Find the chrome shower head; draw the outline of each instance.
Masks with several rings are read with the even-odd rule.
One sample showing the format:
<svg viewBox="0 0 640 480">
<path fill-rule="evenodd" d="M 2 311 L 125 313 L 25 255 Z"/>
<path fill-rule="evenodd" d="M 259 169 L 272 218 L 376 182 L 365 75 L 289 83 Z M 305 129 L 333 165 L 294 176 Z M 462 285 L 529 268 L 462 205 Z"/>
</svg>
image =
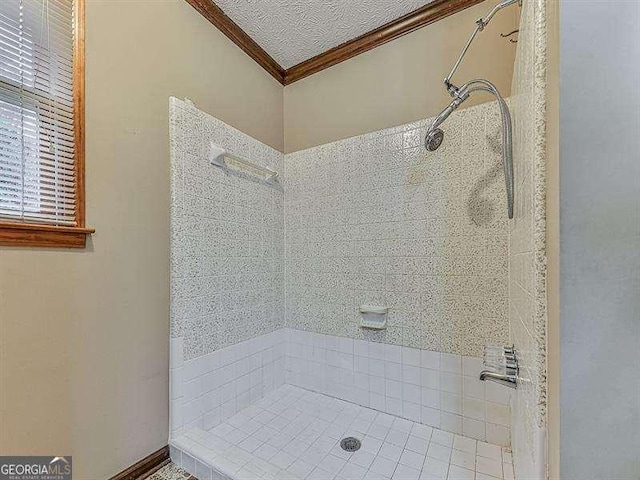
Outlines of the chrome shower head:
<svg viewBox="0 0 640 480">
<path fill-rule="evenodd" d="M 456 109 L 475 91 L 483 91 L 492 94 L 497 100 L 500 110 L 502 121 L 502 154 L 507 196 L 508 218 L 513 219 L 514 195 L 514 186 L 512 132 L 511 118 L 508 106 L 495 86 L 489 81 L 482 79 L 475 79 L 466 83 L 459 88 L 451 89 L 451 93 L 454 97 L 453 101 L 433 120 L 427 132 L 425 139 L 425 146 L 428 151 L 434 151 L 438 149 L 442 143 L 444 138 L 444 133 L 439 127 L 449 116 Z"/>
<path fill-rule="evenodd" d="M 425 137 L 425 146 L 428 151 L 434 151 L 438 149 L 442 143 L 444 138 L 444 133 L 439 127 L 434 129 L 430 129 L 427 133 Z"/>
</svg>

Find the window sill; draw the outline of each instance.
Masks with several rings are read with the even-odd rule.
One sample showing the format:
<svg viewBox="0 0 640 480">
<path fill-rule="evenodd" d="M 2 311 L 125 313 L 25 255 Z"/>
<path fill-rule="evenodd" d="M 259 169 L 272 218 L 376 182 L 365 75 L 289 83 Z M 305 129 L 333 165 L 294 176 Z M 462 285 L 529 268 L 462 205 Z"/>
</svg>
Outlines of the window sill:
<svg viewBox="0 0 640 480">
<path fill-rule="evenodd" d="M 82 227 L 71 227 L 33 224 L 25 224 L 14 222 L 4 222 L 0 221 L 0 245 L 5 246 L 10 246 L 64 248 L 85 248 L 87 235 L 94 233 L 94 229 Z"/>
</svg>

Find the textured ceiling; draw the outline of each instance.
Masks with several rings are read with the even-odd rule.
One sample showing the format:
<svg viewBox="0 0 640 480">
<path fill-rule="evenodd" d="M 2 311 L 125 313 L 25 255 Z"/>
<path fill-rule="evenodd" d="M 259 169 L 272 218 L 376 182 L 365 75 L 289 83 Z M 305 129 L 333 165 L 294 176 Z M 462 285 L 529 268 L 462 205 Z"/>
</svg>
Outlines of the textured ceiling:
<svg viewBox="0 0 640 480">
<path fill-rule="evenodd" d="M 215 0 L 216 4 L 241 28 L 284 68 L 288 68 L 400 17 L 430 2 L 432 0 Z"/>
</svg>

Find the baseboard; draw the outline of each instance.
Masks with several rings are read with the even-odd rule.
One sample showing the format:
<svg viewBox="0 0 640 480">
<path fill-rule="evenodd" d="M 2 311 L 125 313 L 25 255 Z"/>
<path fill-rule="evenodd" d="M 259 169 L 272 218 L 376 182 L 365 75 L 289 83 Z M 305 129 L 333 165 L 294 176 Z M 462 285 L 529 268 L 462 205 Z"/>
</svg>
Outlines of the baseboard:
<svg viewBox="0 0 640 480">
<path fill-rule="evenodd" d="M 110 480 L 136 480 L 150 475 L 166 464 L 170 461 L 169 446 L 165 446 L 160 449 L 152 453 L 109 479 Z"/>
</svg>

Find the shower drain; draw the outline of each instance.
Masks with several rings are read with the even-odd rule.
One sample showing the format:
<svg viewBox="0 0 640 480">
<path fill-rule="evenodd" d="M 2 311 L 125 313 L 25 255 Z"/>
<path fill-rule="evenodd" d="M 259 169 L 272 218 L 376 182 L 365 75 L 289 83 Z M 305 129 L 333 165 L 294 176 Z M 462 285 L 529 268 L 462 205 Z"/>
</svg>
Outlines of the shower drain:
<svg viewBox="0 0 640 480">
<path fill-rule="evenodd" d="M 360 449 L 361 445 L 361 441 L 356 438 L 352 437 L 346 437 L 341 440 L 340 444 L 342 449 L 348 452 L 354 452 Z"/>
</svg>

